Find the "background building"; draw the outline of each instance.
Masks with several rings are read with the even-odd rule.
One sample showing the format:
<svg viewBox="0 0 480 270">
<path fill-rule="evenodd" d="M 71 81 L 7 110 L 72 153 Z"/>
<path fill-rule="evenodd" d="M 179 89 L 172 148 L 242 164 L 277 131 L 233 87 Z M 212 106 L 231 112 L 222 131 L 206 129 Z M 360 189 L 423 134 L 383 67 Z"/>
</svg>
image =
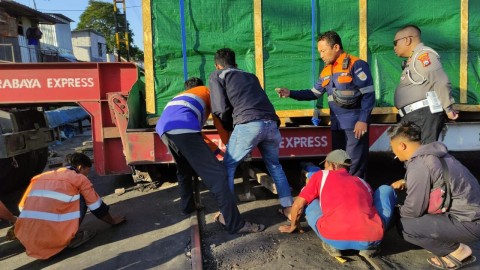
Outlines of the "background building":
<svg viewBox="0 0 480 270">
<path fill-rule="evenodd" d="M 72 38 L 73 52 L 76 58 L 81 61 L 92 62 L 107 62 L 106 49 L 106 41 L 102 34 L 94 30 L 87 29 L 85 30 L 78 30 L 72 31 Z"/>
</svg>

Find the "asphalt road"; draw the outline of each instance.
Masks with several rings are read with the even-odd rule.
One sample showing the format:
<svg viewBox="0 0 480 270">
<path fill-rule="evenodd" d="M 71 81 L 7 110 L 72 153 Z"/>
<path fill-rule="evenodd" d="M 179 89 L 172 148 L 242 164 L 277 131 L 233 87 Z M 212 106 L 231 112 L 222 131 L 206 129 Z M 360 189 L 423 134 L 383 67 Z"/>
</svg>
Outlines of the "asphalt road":
<svg viewBox="0 0 480 270">
<path fill-rule="evenodd" d="M 129 176 L 115 176 L 101 177 L 92 175 L 92 182 L 113 213 L 125 215 L 128 220 L 126 224 L 113 228 L 88 213 L 80 229 L 97 230 L 97 236 L 84 245 L 76 249 L 63 251 L 49 260 L 43 261 L 28 257 L 18 240 L 7 242 L 4 237 L 9 224 L 0 223 L 0 269 L 7 269 L 190 269 L 191 260 L 185 255 L 185 248 L 190 238 L 189 217 L 181 215 L 178 209 L 179 204 L 177 184 L 166 182 L 159 188 L 141 190 L 133 189 L 120 196 L 113 194 L 116 188 L 134 186 Z M 346 252 L 347 263 L 342 264 L 327 255 L 321 247 L 321 242 L 303 221 L 306 233 L 282 234 L 278 233 L 278 227 L 286 222 L 276 211 L 279 207 L 277 197 L 251 180 L 252 193 L 258 198 L 254 202 L 239 203 L 240 210 L 246 219 L 265 224 L 268 228 L 262 233 L 246 235 L 230 235 L 213 222 L 213 215 L 217 209 L 210 193 L 202 188 L 201 197 L 206 209 L 200 213 L 204 258 L 204 269 L 374 269 L 354 252 Z M 386 269 L 432 269 L 426 261 L 430 254 L 403 241 L 393 229 L 386 234 L 379 258 L 383 260 Z M 382 183 L 389 183 L 402 177 L 403 173 L 403 165 L 393 160 L 390 154 L 384 155 L 372 155 L 369 168 L 369 180 L 374 187 Z M 479 153 L 471 153 L 461 157 L 476 176 L 480 176 L 480 168 L 477 164 L 480 159 Z M 285 161 L 283 164 L 290 180 L 300 177 L 298 161 Z M 164 179 L 174 181 L 174 168 L 163 167 Z M 18 194 L 12 194 L 1 200 L 7 199 L 9 207 L 14 207 Z M 480 245 L 476 242 L 473 246 L 475 255 L 480 259 Z M 463 269 L 480 269 L 480 262 L 477 263 Z M 236 186 L 238 193 L 243 189 L 239 182 Z M 293 191 L 298 194 L 298 186 Z"/>
</svg>

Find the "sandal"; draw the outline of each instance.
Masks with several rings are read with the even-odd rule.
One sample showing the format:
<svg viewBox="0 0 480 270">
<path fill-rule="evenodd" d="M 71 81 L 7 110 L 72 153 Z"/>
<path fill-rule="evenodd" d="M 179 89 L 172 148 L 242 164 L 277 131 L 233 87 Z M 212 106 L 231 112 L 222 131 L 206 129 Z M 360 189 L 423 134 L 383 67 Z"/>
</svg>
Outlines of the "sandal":
<svg viewBox="0 0 480 270">
<path fill-rule="evenodd" d="M 361 250 L 359 251 L 359 255 L 363 257 L 372 257 L 379 253 L 380 252 L 380 248 L 378 244 L 377 246 L 371 247 L 369 249 L 365 250 Z"/>
<path fill-rule="evenodd" d="M 324 242 L 322 242 L 322 246 L 323 248 L 330 256 L 335 257 L 339 257 L 341 256 L 341 252 L 337 249 L 330 245 Z"/>
<path fill-rule="evenodd" d="M 76 248 L 80 246 L 88 241 L 93 238 L 96 234 L 96 233 L 94 230 L 93 232 L 89 231 L 80 231 L 76 233 L 74 238 L 73 238 L 68 246 L 70 248 Z"/>
<path fill-rule="evenodd" d="M 476 257 L 472 255 L 466 258 L 461 261 L 449 254 L 445 256 L 448 260 L 454 264 L 454 266 L 450 267 L 448 266 L 446 261 L 441 257 L 435 256 L 437 257 L 432 258 L 428 258 L 427 261 L 433 266 L 440 269 L 449 269 L 447 270 L 454 269 L 458 269 L 464 266 L 472 263 L 476 261 Z M 436 258 L 440 265 L 432 259 Z"/>
<path fill-rule="evenodd" d="M 289 207 L 285 207 L 283 208 L 278 209 L 277 213 L 284 218 L 285 218 L 289 221 L 291 221 L 291 219 L 290 218 L 288 213 L 287 215 L 285 209 Z"/>
<path fill-rule="evenodd" d="M 246 221 L 245 224 L 237 233 L 255 233 L 263 231 L 265 229 L 265 225 L 261 224 L 258 224 Z"/>
<path fill-rule="evenodd" d="M 14 226 L 16 225 L 14 225 L 10 228 L 9 228 L 6 234 L 5 239 L 8 241 L 13 241 L 18 239 L 16 237 L 15 234 L 14 230 L 15 228 Z"/>
</svg>

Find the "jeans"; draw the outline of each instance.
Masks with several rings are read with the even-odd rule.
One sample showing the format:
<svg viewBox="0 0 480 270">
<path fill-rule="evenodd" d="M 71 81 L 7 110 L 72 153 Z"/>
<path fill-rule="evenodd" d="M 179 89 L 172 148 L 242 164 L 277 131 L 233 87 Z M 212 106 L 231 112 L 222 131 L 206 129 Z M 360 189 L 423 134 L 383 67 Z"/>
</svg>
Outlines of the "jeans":
<svg viewBox="0 0 480 270">
<path fill-rule="evenodd" d="M 227 170 L 229 188 L 233 193 L 234 189 L 234 177 L 237 166 L 256 146 L 259 149 L 267 169 L 270 175 L 274 180 L 282 207 L 290 207 L 293 201 L 289 184 L 279 160 L 279 147 L 281 140 L 281 136 L 275 121 L 267 120 L 258 120 L 236 125 L 227 144 L 227 148 L 223 162 Z"/>
<path fill-rule="evenodd" d="M 87 211 L 87 207 L 86 202 L 84 197 L 80 195 L 79 201 L 80 207 L 80 212 L 79 225 L 81 224 L 85 216 Z"/>
<path fill-rule="evenodd" d="M 356 250 L 366 250 L 374 247 L 380 244 L 381 241 L 360 241 L 336 240 L 326 239 L 321 235 L 316 226 L 318 219 L 322 217 L 323 213 L 320 207 L 319 200 L 316 199 L 310 203 L 305 210 L 307 222 L 321 240 L 339 250 L 353 249 Z M 393 215 L 393 211 L 396 201 L 396 195 L 394 191 L 390 186 L 382 185 L 375 192 L 373 196 L 373 203 L 382 221 L 383 228 L 386 229 Z"/>
</svg>

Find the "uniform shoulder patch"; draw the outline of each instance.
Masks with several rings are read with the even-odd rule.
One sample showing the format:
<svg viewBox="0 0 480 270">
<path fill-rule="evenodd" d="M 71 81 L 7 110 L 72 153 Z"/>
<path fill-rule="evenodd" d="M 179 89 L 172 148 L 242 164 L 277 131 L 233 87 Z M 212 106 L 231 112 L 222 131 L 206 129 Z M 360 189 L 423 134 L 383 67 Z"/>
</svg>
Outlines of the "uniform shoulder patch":
<svg viewBox="0 0 480 270">
<path fill-rule="evenodd" d="M 361 81 L 363 81 L 367 80 L 367 76 L 365 72 L 361 71 L 363 72 L 358 73 L 357 76 Z"/>
<path fill-rule="evenodd" d="M 417 59 L 422 63 L 423 67 L 426 67 L 430 65 L 431 63 L 430 56 L 429 58 L 429 54 L 430 53 L 426 52 L 424 53 L 420 55 L 419 55 Z"/>
</svg>

